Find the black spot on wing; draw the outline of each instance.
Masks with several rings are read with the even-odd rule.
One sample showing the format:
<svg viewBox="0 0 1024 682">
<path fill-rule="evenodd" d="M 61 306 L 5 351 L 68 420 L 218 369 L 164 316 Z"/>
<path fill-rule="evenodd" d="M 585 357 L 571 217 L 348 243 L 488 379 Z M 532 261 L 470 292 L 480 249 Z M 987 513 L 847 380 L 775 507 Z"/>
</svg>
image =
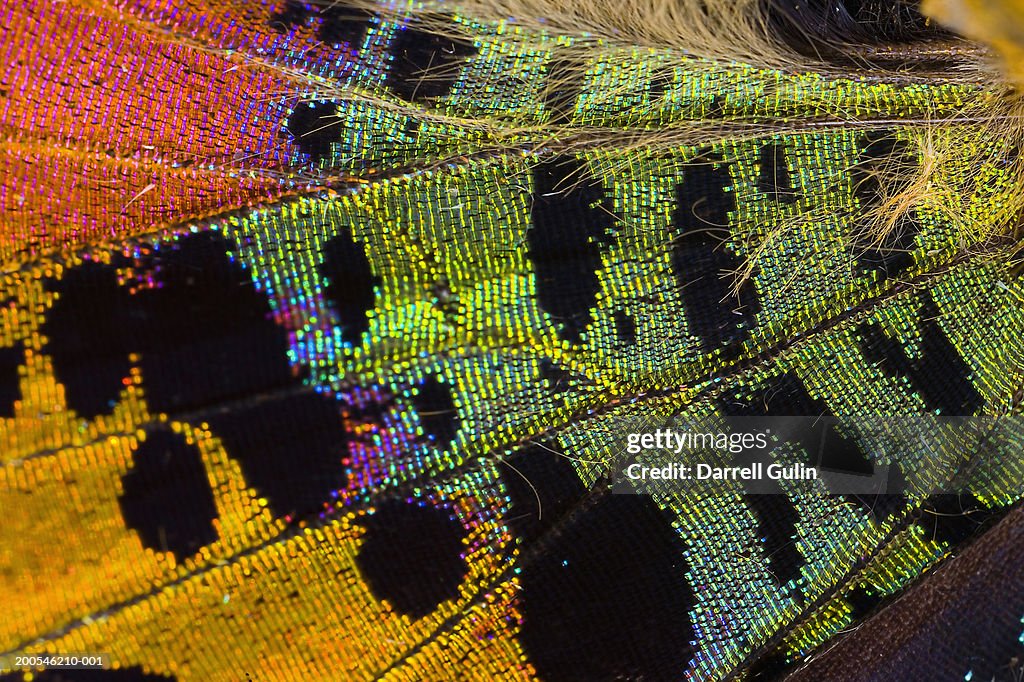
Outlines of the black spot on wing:
<svg viewBox="0 0 1024 682">
<path fill-rule="evenodd" d="M 866 323 L 859 326 L 857 332 L 858 343 L 868 361 L 877 364 L 886 374 L 908 380 L 928 408 L 946 416 L 967 416 L 976 413 L 983 403 L 983 398 L 970 380 L 970 368 L 937 323 L 940 311 L 931 294 L 923 294 L 919 312 L 920 352 L 918 359 L 910 359 L 898 339 L 888 337 L 877 323 Z"/>
<path fill-rule="evenodd" d="M 741 398 L 723 402 L 723 413 L 732 416 L 757 417 L 782 417 L 786 416 L 807 417 L 832 416 L 825 403 L 812 397 L 798 377 L 790 372 L 771 379 L 762 387 Z M 871 475 L 874 470 L 873 464 L 856 443 L 834 429 L 834 425 L 822 423 L 821 427 L 800 432 L 800 443 L 811 456 L 820 454 L 820 459 L 807 462 L 812 466 L 820 466 L 824 469 L 853 474 Z"/>
<path fill-rule="evenodd" d="M 652 105 L 656 105 L 660 102 L 667 92 L 672 89 L 676 81 L 676 74 L 674 68 L 664 68 L 657 70 L 651 75 L 648 88 L 648 95 L 649 101 Z"/>
<path fill-rule="evenodd" d="M 0 348 L 0 417 L 14 417 L 15 403 L 20 395 L 18 370 L 25 358 L 24 344 L 20 341 L 9 347 Z"/>
<path fill-rule="evenodd" d="M 1000 512 L 984 505 L 970 493 L 961 494 L 936 494 L 928 497 L 922 505 L 922 515 L 920 524 L 928 538 L 945 543 L 954 548 L 959 546 L 997 518 Z"/>
<path fill-rule="evenodd" d="M 315 163 L 323 159 L 329 159 L 331 155 L 331 144 L 339 140 L 341 132 L 341 120 L 337 117 L 338 107 L 334 102 L 322 101 L 318 102 L 298 102 L 286 123 L 286 127 L 295 145 Z"/>
<path fill-rule="evenodd" d="M 734 195 L 726 190 L 733 184 L 728 168 L 717 155 L 705 154 L 687 164 L 682 173 L 682 181 L 676 188 L 676 206 L 673 216 L 674 237 L 671 258 L 672 268 L 680 288 L 690 332 L 700 338 L 704 348 L 709 351 L 738 344 L 749 334 L 760 308 L 753 279 L 747 279 L 740 288 L 738 299 L 733 293 L 733 281 L 742 264 L 742 260 L 726 248 L 730 234 L 729 213 L 736 208 Z"/>
<path fill-rule="evenodd" d="M 272 14 L 268 21 L 268 25 L 277 32 L 282 34 L 294 27 L 300 28 L 306 26 L 312 18 L 320 18 L 320 24 L 316 37 L 324 43 L 335 44 L 347 43 L 355 48 L 361 44 L 366 33 L 369 21 L 373 15 L 365 9 L 347 6 L 343 3 L 334 2 L 327 6 L 319 7 L 296 0 L 286 0 L 281 10 Z"/>
<path fill-rule="evenodd" d="M 349 229 L 344 229 L 326 243 L 322 250 L 322 261 L 318 271 L 327 283 L 323 293 L 334 310 L 342 330 L 341 337 L 344 342 L 353 345 L 360 345 L 363 334 L 369 330 L 368 312 L 374 307 L 376 296 L 375 287 L 380 284 L 380 278 L 373 274 L 364 246 L 354 240 Z"/>
<path fill-rule="evenodd" d="M 459 428 L 458 410 L 454 404 L 450 386 L 440 381 L 434 376 L 428 376 L 416 388 L 412 401 L 425 434 L 431 437 L 440 448 L 445 448 L 454 440 Z"/>
<path fill-rule="evenodd" d="M 907 501 L 905 493 L 908 487 L 906 479 L 898 465 L 892 463 L 887 469 L 883 492 L 868 494 L 846 495 L 845 498 L 856 503 L 875 520 L 879 521 L 887 519 L 895 513 L 905 508 Z"/>
<path fill-rule="evenodd" d="M 854 622 L 857 622 L 868 616 L 876 610 L 883 600 L 882 596 L 870 592 L 865 588 L 861 586 L 857 586 L 842 595 L 851 608 L 851 616 Z"/>
<path fill-rule="evenodd" d="M 568 389 L 572 374 L 550 359 L 545 358 L 540 361 L 540 372 L 541 376 L 546 382 L 549 389 L 555 392 L 562 392 Z"/>
<path fill-rule="evenodd" d="M 582 497 L 586 489 L 570 461 L 555 443 L 526 445 L 503 460 L 497 465 L 510 502 L 510 508 L 507 515 L 508 524 L 524 543 L 533 542 L 571 510 Z"/>
<path fill-rule="evenodd" d="M 860 141 L 860 152 L 857 163 L 851 170 L 854 195 L 859 201 L 859 213 L 853 224 L 852 242 L 858 269 L 863 272 L 876 271 L 885 277 L 892 277 L 913 265 L 914 260 L 911 250 L 921 227 L 914 211 L 904 214 L 879 244 L 875 244 L 874 221 L 869 214 L 878 208 L 886 198 L 903 190 L 917 166 L 917 160 L 908 152 L 906 143 L 888 132 L 867 133 Z"/>
<path fill-rule="evenodd" d="M 373 594 L 380 600 L 387 600 L 396 611 L 414 618 L 420 618 L 433 612 L 442 602 L 456 598 L 468 568 L 463 556 L 466 532 L 461 523 L 447 509 L 419 503 L 392 500 L 382 503 L 375 512 L 362 520 L 366 532 L 356 558 L 356 564 Z"/>
<path fill-rule="evenodd" d="M 154 412 L 171 412 L 208 405 L 290 383 L 294 379 L 288 360 L 288 340 L 286 331 L 275 323 L 266 297 L 256 289 L 248 273 L 228 256 L 234 245 L 217 232 L 209 231 L 182 237 L 176 242 L 163 244 L 144 263 L 158 284 L 155 288 L 140 291 L 132 302 L 132 327 L 141 339 L 134 349 L 142 352 L 141 364 L 147 402 Z"/>
<path fill-rule="evenodd" d="M 221 439 L 229 456 L 238 461 L 247 483 L 268 500 L 271 510 L 278 516 L 309 512 L 317 509 L 336 492 L 347 486 L 348 476 L 344 464 L 348 454 L 348 446 L 339 404 L 334 398 L 307 390 L 302 392 L 265 399 L 242 409 L 212 414 L 208 419 L 214 434 Z"/>
<path fill-rule="evenodd" d="M 320 40 L 326 43 L 334 44 L 347 43 L 354 47 L 359 47 L 362 43 L 373 14 L 364 8 L 348 7 L 343 3 L 335 2 L 319 10 L 322 21 L 317 35 Z"/>
<path fill-rule="evenodd" d="M 575 111 L 587 63 L 581 59 L 556 55 L 547 65 L 544 90 L 542 98 L 545 108 L 549 113 L 549 122 L 556 124 L 568 123 L 572 118 Z"/>
<path fill-rule="evenodd" d="M 110 414 L 123 387 L 122 380 L 129 375 L 130 319 L 128 312 L 132 302 L 127 290 L 119 285 L 115 266 L 92 262 L 86 262 L 68 270 L 51 288 L 58 298 L 46 315 L 40 331 L 48 338 L 45 350 L 51 357 L 56 378 L 63 386 L 67 405 L 82 417 L 90 420 L 101 414 Z"/>
<path fill-rule="evenodd" d="M 781 679 L 784 674 L 790 669 L 792 665 L 781 651 L 774 651 L 760 656 L 745 671 L 745 678 L 753 682 L 766 682 Z"/>
<path fill-rule="evenodd" d="M 403 142 L 409 147 L 413 149 L 418 142 L 423 126 L 421 120 L 410 117 L 403 126 L 402 134 L 404 139 Z"/>
<path fill-rule="evenodd" d="M 420 101 L 442 97 L 449 93 L 458 76 L 458 72 L 462 62 L 477 53 L 477 48 L 469 40 L 421 30 L 411 27 L 407 27 L 400 30 L 391 47 L 392 63 L 386 79 L 386 87 L 397 96 L 408 101 Z"/>
<path fill-rule="evenodd" d="M 575 343 L 580 341 L 582 332 L 592 320 L 592 311 L 600 285 L 598 275 L 602 265 L 601 243 L 609 243 L 615 222 L 602 186 L 587 174 L 583 163 L 570 157 L 560 157 L 535 165 L 532 171 L 534 190 L 532 210 L 532 225 L 527 232 L 528 255 L 534 267 L 538 305 L 557 323 L 559 338 Z"/>
<path fill-rule="evenodd" d="M 812 466 L 817 466 L 827 472 L 867 476 L 875 474 L 874 464 L 855 441 L 836 430 L 834 425 L 825 421 L 815 423 L 800 433 L 800 443 L 807 453 L 816 453 L 819 458 L 808 463 Z M 768 416 L 832 416 L 825 403 L 812 397 L 798 377 L 788 373 L 774 380 L 766 387 L 755 392 L 748 403 L 749 407 Z M 905 480 L 897 465 L 890 466 L 885 493 L 866 495 L 843 495 L 847 500 L 856 504 L 875 519 L 883 519 L 905 506 Z"/>
<path fill-rule="evenodd" d="M 726 101 L 724 96 L 720 94 L 715 94 L 711 97 L 711 101 L 707 104 L 704 115 L 708 117 L 717 117 L 722 116 L 725 110 Z"/>
<path fill-rule="evenodd" d="M 34 673 L 32 682 L 173 682 L 178 678 L 171 676 L 144 672 L 139 666 L 126 668 L 99 670 L 46 670 Z M 10 675 L 0 676 L 0 680 L 8 680 L 22 682 L 22 677 L 17 672 Z"/>
<path fill-rule="evenodd" d="M 769 570 L 780 587 L 801 578 L 801 568 L 806 562 L 796 545 L 800 517 L 789 496 L 776 480 L 757 481 L 756 489 L 751 482 L 742 481 L 747 493 L 744 498 L 757 522 L 757 533 L 765 542 L 764 548 Z M 722 411 L 727 417 L 762 417 L 794 414 L 799 415 L 803 412 L 788 412 L 792 408 L 794 376 L 784 375 L 773 380 L 771 384 L 745 398 L 722 401 Z M 767 424 L 749 423 L 742 429 L 751 432 L 763 431 L 768 428 Z M 742 453 L 736 457 L 735 465 L 746 465 L 750 463 L 741 457 L 749 453 Z M 769 404 L 767 396 L 781 397 L 780 404 Z M 797 393 L 795 397 L 798 402 L 803 397 Z M 778 414 L 777 409 L 785 410 Z"/>
<path fill-rule="evenodd" d="M 757 423 L 757 417 L 809 417 L 832 416 L 824 402 L 812 397 L 798 377 L 789 372 L 770 380 L 763 386 L 741 397 L 727 399 L 722 402 L 722 411 L 726 416 L 754 418 L 743 425 L 744 430 L 755 432 L 774 426 L 768 419 Z M 758 519 L 759 531 L 766 539 L 770 565 L 782 584 L 799 575 L 799 568 L 804 562 L 793 542 L 798 515 L 795 509 L 779 508 L 788 498 L 779 485 L 777 494 L 753 494 L 746 497 Z M 799 430 L 791 437 L 812 458 L 806 464 L 828 471 L 864 476 L 874 474 L 874 465 L 857 443 L 836 430 L 834 424 L 824 420 L 811 423 L 801 421 Z M 844 495 L 847 499 L 878 520 L 886 518 L 905 504 L 901 473 L 891 473 L 885 493 L 870 495 Z M 773 483 L 760 480 L 758 490 L 763 492 Z"/>
<path fill-rule="evenodd" d="M 620 343 L 628 345 L 633 345 L 636 341 L 636 324 L 634 318 L 620 309 L 613 312 L 613 319 L 615 326 L 616 335 Z"/>
<path fill-rule="evenodd" d="M 747 494 L 744 498 L 754 514 L 758 524 L 758 533 L 765 541 L 765 552 L 769 565 L 769 569 L 780 585 L 785 585 L 801 577 L 801 568 L 806 562 L 796 545 L 797 539 L 797 531 L 796 526 L 800 519 L 798 512 L 787 494 L 775 483 L 776 489 L 757 494 Z"/>
<path fill-rule="evenodd" d="M 155 428 L 148 431 L 133 455 L 133 466 L 122 478 L 123 494 L 118 498 L 125 525 L 137 532 L 144 546 L 157 551 L 171 551 L 179 561 L 195 554 L 201 547 L 215 541 L 218 537 L 212 521 L 218 517 L 214 499 L 199 450 L 182 435 L 165 428 Z"/>
<path fill-rule="evenodd" d="M 268 26 L 277 32 L 282 34 L 294 27 L 302 27 L 307 23 L 311 15 L 311 11 L 304 2 L 297 0 L 286 0 L 281 10 L 272 14 L 268 21 Z"/>
<path fill-rule="evenodd" d="M 541 551 L 523 560 L 520 577 L 523 623 L 519 637 L 530 661 L 544 680 L 555 682 L 563 680 L 643 680 L 654 682 L 681 679 L 693 654 L 692 642 L 696 637 L 689 613 L 696 603 L 686 576 L 685 545 L 666 515 L 648 496 L 608 495 L 556 531 Z"/>
<path fill-rule="evenodd" d="M 797 193 L 793 186 L 790 172 L 787 161 L 785 145 L 775 143 L 765 145 L 761 148 L 759 156 L 759 175 L 757 183 L 757 189 L 779 203 L 791 204 L 796 201 Z"/>
</svg>

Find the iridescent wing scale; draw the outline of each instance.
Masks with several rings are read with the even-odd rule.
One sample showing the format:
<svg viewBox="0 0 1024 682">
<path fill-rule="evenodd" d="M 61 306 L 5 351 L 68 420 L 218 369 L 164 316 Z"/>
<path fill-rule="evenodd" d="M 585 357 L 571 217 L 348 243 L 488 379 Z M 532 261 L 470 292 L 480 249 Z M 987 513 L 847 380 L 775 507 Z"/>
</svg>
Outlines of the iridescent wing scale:
<svg viewBox="0 0 1024 682">
<path fill-rule="evenodd" d="M 983 237 L 1010 220 L 1012 146 L 961 122 L 928 127 L 929 135 L 962 141 L 931 177 L 935 188 L 892 237 L 864 242 L 865 215 L 886 198 L 881 165 L 922 162 L 920 118 L 943 119 L 988 96 L 975 85 L 894 74 L 888 83 L 701 61 L 672 50 L 628 49 L 408 7 L 398 14 L 288 3 L 205 7 L 181 2 L 7 6 L 5 47 L 17 68 L 6 76 L 1 371 L 6 372 L 0 413 L 3 603 L 0 651 L 106 652 L 135 679 L 730 679 L 799 661 L 920 576 L 971 534 L 947 498 L 912 494 L 929 488 L 936 455 L 955 477 L 967 442 L 945 432 L 898 462 L 877 460 L 870 441 L 850 436 L 864 465 L 899 464 L 906 493 L 871 499 L 820 495 L 786 482 L 777 495 L 688 496 L 668 488 L 652 496 L 612 494 L 605 484 L 623 429 L 685 416 L 713 425 L 734 414 L 1002 414 L 1012 410 L 1024 369 L 1022 284 L 1007 265 L 1012 243 Z M 1022 434 L 996 433 L 997 460 L 970 479 L 955 504 L 999 517 L 1021 493 L 1013 456 Z M 973 239 L 949 219 L 944 203 L 955 199 L 978 230 Z"/>
</svg>

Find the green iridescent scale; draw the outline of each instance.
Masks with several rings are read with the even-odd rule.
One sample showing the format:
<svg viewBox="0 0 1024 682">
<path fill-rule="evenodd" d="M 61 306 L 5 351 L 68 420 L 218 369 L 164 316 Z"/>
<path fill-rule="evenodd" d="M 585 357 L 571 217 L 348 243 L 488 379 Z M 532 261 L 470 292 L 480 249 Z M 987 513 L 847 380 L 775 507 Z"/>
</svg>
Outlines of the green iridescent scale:
<svg viewBox="0 0 1024 682">
<path fill-rule="evenodd" d="M 604 487 L 625 432 L 684 415 L 720 429 L 730 401 L 767 402 L 771 414 L 831 414 L 854 421 L 869 415 L 1003 414 L 1021 382 L 1021 282 L 1009 273 L 1007 243 L 967 239 L 944 205 L 952 192 L 977 228 L 1007 220 L 1009 144 L 962 123 L 932 124 L 928 139 L 960 138 L 959 153 L 933 172 L 934 192 L 919 201 L 895 241 L 870 245 L 858 231 L 873 198 L 863 189 L 872 167 L 902 153 L 911 174 L 922 158 L 922 119 L 949 117 L 987 96 L 974 86 L 835 79 L 691 59 L 670 52 L 607 49 L 592 59 L 570 41 L 519 35 L 522 43 L 469 24 L 476 46 L 445 99 L 393 111 L 356 92 L 337 108 L 339 134 L 325 166 L 369 154 L 386 180 L 269 210 L 217 227 L 243 247 L 238 254 L 268 291 L 289 291 L 289 317 L 314 308 L 322 287 L 314 273 L 325 242 L 340 238 L 365 257 L 376 280 L 363 334 L 350 343 L 336 334 L 345 324 L 325 308 L 295 339 L 299 355 L 313 365 L 316 380 L 338 388 L 379 383 L 396 391 L 436 376 L 449 392 L 458 434 L 444 447 L 408 455 L 379 495 L 473 474 L 533 488 L 511 511 L 538 517 L 519 550 L 527 557 L 571 534 L 590 506 L 615 506 Z M 884 500 L 822 495 L 822 489 L 788 484 L 776 499 L 756 501 L 737 484 L 732 495 L 694 497 L 667 486 L 652 498 L 679 540 L 675 580 L 689 582 L 690 614 L 668 622 L 694 630 L 670 639 L 693 642 L 692 679 L 725 679 L 768 652 L 795 661 L 855 620 L 845 593 L 869 588 L 877 603 L 912 581 L 951 549 L 919 524 L 934 470 L 957 475 L 973 442 L 945 432 L 914 451 L 888 455 L 869 439 L 855 437 L 866 461 L 899 467 L 907 487 Z M 963 493 L 991 508 L 1011 503 L 1021 495 L 1011 454 L 1020 435 L 1012 432 Z M 387 137 L 360 145 L 361 132 L 379 117 L 416 134 L 399 144 Z M 603 529 L 608 555 L 616 554 L 616 535 L 630 528 Z M 580 480 L 580 488 L 558 489 L 565 475 Z"/>
<path fill-rule="evenodd" d="M 1024 282 L 1012 262 L 1022 186 L 1016 139 L 996 122 L 1006 103 L 992 85 L 939 59 L 875 70 L 776 41 L 772 64 L 696 56 L 701 50 L 632 45 L 614 35 L 532 30 L 527 22 L 474 20 L 473 6 L 321 7 L 290 1 L 218 14 L 131 5 L 132 27 L 163 50 L 204 51 L 265 76 L 294 89 L 237 102 L 238 157 L 201 169 L 228 178 L 270 183 L 236 205 L 171 207 L 187 216 L 35 251 L 10 249 L 0 281 L 0 354 L 14 349 L 13 408 L 0 412 L 0 498 L 10 509 L 0 570 L 15 576 L 9 629 L 0 629 L 0 655 L 70 647 L 111 652 L 120 666 L 180 680 L 230 679 L 258 663 L 271 679 L 349 679 L 752 680 L 785 675 L 878 614 L 1017 507 L 1023 494 L 1019 403 L 1024 379 Z M 709 434 L 792 416 L 829 419 L 830 475 L 755 488 L 738 479 L 707 487 L 623 478 L 625 438 L 680 424 Z M 813 464 L 806 439 L 770 449 L 773 464 Z M 841 482 L 885 470 L 889 487 L 869 494 L 842 489 Z M 735 451 L 706 449 L 699 454 L 719 468 L 744 464 Z M 975 659 L 954 659 L 945 669 L 969 680 Z M 158 187 L 147 180 L 121 213 Z M 769 33 L 780 19 L 769 13 L 758 26 Z"/>
</svg>

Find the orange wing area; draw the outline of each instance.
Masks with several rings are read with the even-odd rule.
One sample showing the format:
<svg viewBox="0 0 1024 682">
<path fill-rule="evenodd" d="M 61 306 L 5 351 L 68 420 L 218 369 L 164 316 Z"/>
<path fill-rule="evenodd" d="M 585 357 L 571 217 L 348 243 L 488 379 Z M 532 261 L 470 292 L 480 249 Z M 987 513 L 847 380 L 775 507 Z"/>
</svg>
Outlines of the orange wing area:
<svg viewBox="0 0 1024 682">
<path fill-rule="evenodd" d="M 61 388 L 44 356 L 31 352 L 21 382 L 23 396 L 13 419 L 0 419 L 0 434 L 7 452 L 18 449 L 19 438 L 55 446 L 12 467 L 0 469 L 0 509 L 5 510 L 0 532 L 0 568 L 14 571 L 14 579 L 0 581 L 0 649 L 31 653 L 76 652 L 107 653 L 121 668 L 135 668 L 177 680 L 385 679 L 532 679 L 518 643 L 514 583 L 495 584 L 506 569 L 501 558 L 508 550 L 494 543 L 509 540 L 487 508 L 470 494 L 436 498 L 455 511 L 469 529 L 464 548 L 468 574 L 457 596 L 426 617 L 410 618 L 372 596 L 355 560 L 365 536 L 366 511 L 348 512 L 317 527 L 288 525 L 272 517 L 217 438 L 202 427 L 173 421 L 165 425 L 199 451 L 215 499 L 217 541 L 179 564 L 172 553 L 144 547 L 135 531 L 124 526 L 119 500 L 125 493 L 124 475 L 130 471 L 133 451 L 154 431 L 143 393 L 133 384 L 127 385 L 113 414 L 82 431 L 82 421 L 66 410 Z M 442 639 L 432 636 L 443 622 L 451 627 Z M 468 668 L 457 673 L 456 658 Z"/>
<path fill-rule="evenodd" d="M 298 520 L 275 515 L 244 474 L 239 458 L 208 425 L 223 411 L 220 405 L 171 416 L 155 411 L 135 355 L 110 409 L 95 417 L 75 409 L 67 383 L 58 380 L 44 322 L 60 300 L 46 285 L 89 263 L 111 265 L 113 255 L 101 248 L 41 261 L 0 278 L 0 347 L 19 349 L 18 394 L 10 416 L 0 416 L 0 526 L 0 588 L 0 653 L 108 653 L 119 668 L 142 670 L 151 679 L 193 680 L 502 679 L 532 679 L 532 671 L 516 638 L 519 622 L 515 582 L 508 563 L 515 543 L 501 520 L 500 482 L 480 476 L 435 487 L 425 482 L 421 498 L 431 504 L 392 499 L 335 510 L 331 504 Z M 466 572 L 457 589 L 429 613 L 407 614 L 375 596 L 358 561 L 381 503 L 416 510 L 443 510 L 460 535 L 458 554 Z M 194 471 L 208 483 L 213 511 L 210 542 L 194 552 L 162 550 L 164 537 L 146 540 L 125 522 L 126 502 L 143 460 L 140 448 L 162 435 L 180 445 L 179 453 L 196 458 Z M 148 496 L 162 486 L 150 480 L 143 501 L 152 516 L 175 516 L 175 498 Z M 294 383 L 259 391 L 261 401 L 314 394 L 314 389 Z M 352 439 L 365 427 L 343 412 L 343 427 Z M 399 560 L 406 549 L 399 537 L 387 553 Z M 284 424 L 297 416 L 285 409 L 277 418 Z M 89 308 L 80 312 L 86 320 L 98 313 Z M 413 567 L 396 566 L 397 576 Z"/>
<path fill-rule="evenodd" d="M 466 580 L 434 612 L 412 616 L 375 597 L 357 562 L 375 511 L 365 504 L 298 520 L 276 514 L 245 477 L 240 463 L 208 425 L 213 410 L 172 416 L 152 408 L 135 357 L 110 408 L 97 416 L 76 411 L 67 386 L 58 381 L 42 324 L 57 298 L 47 286 L 84 262 L 104 263 L 132 237 L 150 233 L 171 240 L 174 226 L 320 189 L 310 166 L 285 129 L 290 103 L 360 66 L 371 73 L 384 54 L 372 44 L 360 52 L 315 40 L 312 25 L 279 32 L 269 20 L 278 9 L 273 3 L 222 2 L 213 7 L 177 2 L 104 3 L 75 0 L 59 3 L 6 3 L 0 54 L 9 67 L 0 76 L 0 263 L 0 349 L 17 352 L 17 399 L 11 414 L 0 414 L 0 487 L 0 618 L 0 653 L 88 652 L 109 654 L 116 667 L 133 670 L 146 680 L 421 679 L 532 679 L 516 636 L 519 619 L 507 561 L 513 542 L 494 511 L 497 483 L 473 482 L 430 491 L 428 496 L 460 529 Z M 147 540 L 125 523 L 125 500 L 139 471 L 139 449 L 159 437 L 172 441 L 209 483 L 212 541 L 195 553 L 171 551 L 162 536 Z M 308 396 L 314 389 L 295 383 L 265 391 Z M 367 428 L 343 414 L 339 422 L 352 438 Z"/>
<path fill-rule="evenodd" d="M 59 3 L 10 3 L 5 9 L 0 55 L 7 66 L 0 78 L 0 260 L 31 257 L 47 249 L 72 247 L 98 240 L 116 240 L 189 219 L 271 200 L 309 186 L 309 180 L 296 177 L 296 157 L 282 124 L 289 113 L 285 98 L 302 90 L 301 81 L 241 53 L 205 48 L 167 27 L 146 24 L 126 9 L 116 10 L 103 3 L 67 2 Z"/>
</svg>

